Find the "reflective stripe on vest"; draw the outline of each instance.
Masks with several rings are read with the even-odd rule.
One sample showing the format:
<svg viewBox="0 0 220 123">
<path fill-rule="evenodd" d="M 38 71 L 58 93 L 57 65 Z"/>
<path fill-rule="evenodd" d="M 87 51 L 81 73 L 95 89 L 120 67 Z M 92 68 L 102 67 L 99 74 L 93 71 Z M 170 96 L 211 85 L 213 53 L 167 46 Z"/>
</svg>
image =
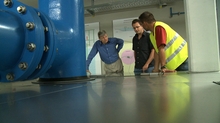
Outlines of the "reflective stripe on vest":
<svg viewBox="0 0 220 123">
<path fill-rule="evenodd" d="M 178 37 L 179 35 L 177 32 L 174 37 L 170 40 L 168 44 L 166 44 L 165 49 L 165 50 L 169 48 L 175 41 Z"/>
<path fill-rule="evenodd" d="M 175 50 L 173 54 L 172 54 L 166 59 L 166 63 L 167 63 L 173 59 L 183 48 L 186 44 L 187 42 L 184 40 L 183 40 L 180 46 Z"/>
<path fill-rule="evenodd" d="M 185 61 L 188 57 L 188 49 L 187 42 L 176 32 L 168 25 L 162 22 L 157 21 L 154 26 L 154 33 L 155 31 L 155 27 L 160 26 L 162 26 L 165 30 L 167 32 L 166 35 L 167 39 L 166 40 L 165 51 L 166 63 L 166 67 L 171 70 L 174 70 Z M 158 49 L 156 42 L 156 37 L 153 32 L 152 34 L 151 32 L 150 37 L 151 41 L 154 47 L 156 52 L 158 53 L 159 52 Z"/>
</svg>

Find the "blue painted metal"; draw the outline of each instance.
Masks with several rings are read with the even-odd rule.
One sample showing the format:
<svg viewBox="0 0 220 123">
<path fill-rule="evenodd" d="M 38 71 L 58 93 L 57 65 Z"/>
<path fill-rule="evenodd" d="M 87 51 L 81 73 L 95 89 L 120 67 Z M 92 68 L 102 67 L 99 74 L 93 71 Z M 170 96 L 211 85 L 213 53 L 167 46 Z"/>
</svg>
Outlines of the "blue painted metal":
<svg viewBox="0 0 220 123">
<path fill-rule="evenodd" d="M 0 50 L 4 49 L 1 53 L 0 57 L 5 59 L 8 60 L 4 62 L 6 62 L 12 64 L 8 66 L 3 63 L 0 65 L 3 66 L 3 70 L 1 66 L 1 73 L 0 71 L 1 76 L 1 80 L 0 81 L 4 82 L 11 81 L 26 80 L 29 75 L 35 71 L 36 67 L 41 59 L 43 53 L 44 45 L 44 28 L 42 24 L 40 19 L 34 9 L 21 3 L 17 1 L 13 1 L 13 4 L 9 7 L 4 5 L 2 1 L 0 4 L 1 12 L 0 10 L 1 15 L 7 15 L 8 13 L 8 18 L 2 18 L 0 23 L 1 27 L 0 30 L 0 36 L 2 41 L 0 43 Z M 10 30 L 13 27 L 5 28 L 4 22 L 8 22 L 6 21 L 11 21 L 11 26 L 15 26 L 13 30 L 15 31 L 10 31 L 10 33 L 9 34 L 8 31 L 6 36 L 3 32 Z M 18 6 L 22 6 L 26 7 L 27 11 L 26 12 L 22 14 L 17 12 L 17 8 Z M 30 43 L 32 43 L 36 45 L 36 49 L 33 51 L 28 50 L 26 46 Z M 30 22 L 35 24 L 35 28 L 31 30 L 26 28 L 26 22 Z M 20 63 L 26 63 L 27 65 L 27 69 L 23 70 L 18 67 Z M 5 78 L 9 74 L 14 77 L 9 80 Z M 12 36 L 17 35 L 15 38 L 19 37 L 18 38 L 17 40 L 13 40 Z M 5 43 L 3 42 L 7 42 L 6 46 L 4 45 Z M 17 19 L 15 20 L 13 22 L 13 19 Z M 21 30 L 23 31 L 19 32 L 17 32 Z M 18 47 L 16 45 L 19 43 Z M 13 61 L 13 63 L 10 62 Z"/>
<path fill-rule="evenodd" d="M 25 40 L 24 36 L 25 34 L 25 30 L 22 25 L 22 20 L 18 17 L 13 15 L 15 14 L 3 11 L 0 11 L 0 42 L 1 40 L 0 45 L 1 46 L 0 51 L 1 60 L 0 61 L 0 70 L 4 71 L 8 69 L 8 67 L 13 67 L 19 59 L 21 54 L 22 54 L 24 43 L 23 41 Z M 19 55 L 14 55 L 14 54 L 18 54 Z M 7 55 L 5 54 L 6 52 L 7 54 Z M 9 49 L 11 50 L 8 50 Z"/>
<path fill-rule="evenodd" d="M 84 15 L 84 8 L 83 1 L 81 0 L 51 0 L 47 1 L 43 0 L 39 0 L 39 9 L 48 15 L 49 17 L 53 22 L 56 28 L 57 32 L 57 52 L 56 57 L 52 66 L 41 78 L 66 78 L 77 77 L 86 76 L 86 63 L 85 48 Z"/>
<path fill-rule="evenodd" d="M 45 79 L 54 79 L 58 78 L 58 79 L 86 77 L 86 66 L 85 45 L 84 22 L 84 8 L 83 1 L 79 0 L 53 0 L 47 1 L 43 0 L 39 0 L 39 10 L 33 8 L 22 3 L 18 1 L 13 1 L 10 6 L 4 5 L 4 2 L 0 3 L 0 49 L 0 82 L 16 81 L 20 81 L 25 80 L 34 79 L 39 77 Z M 26 12 L 20 13 L 17 10 L 18 5 L 26 8 Z M 34 28 L 29 30 L 26 26 L 26 22 L 30 22 L 34 24 Z M 36 46 L 34 50 L 29 50 L 27 46 L 31 43 Z M 26 67 L 25 69 L 20 69 L 22 68 L 18 66 L 22 63 L 25 63 Z"/>
<path fill-rule="evenodd" d="M 178 15 L 185 14 L 185 12 L 179 12 L 173 13 L 172 11 L 172 7 L 170 7 L 170 18 L 174 17 L 172 16 L 174 15 Z"/>
<path fill-rule="evenodd" d="M 39 17 L 40 17 L 45 28 L 48 28 L 46 29 L 45 30 L 45 48 L 49 48 L 48 49 L 44 51 L 42 58 L 39 64 L 37 69 L 32 73 L 33 74 L 29 76 L 28 79 L 33 79 L 38 77 L 44 73 L 51 67 L 56 55 L 56 47 L 57 43 L 55 42 L 57 42 L 56 37 L 56 31 L 54 26 L 52 22 L 44 13 L 39 11 L 40 10 L 34 10 L 37 11 L 35 12 L 40 14 Z"/>
</svg>

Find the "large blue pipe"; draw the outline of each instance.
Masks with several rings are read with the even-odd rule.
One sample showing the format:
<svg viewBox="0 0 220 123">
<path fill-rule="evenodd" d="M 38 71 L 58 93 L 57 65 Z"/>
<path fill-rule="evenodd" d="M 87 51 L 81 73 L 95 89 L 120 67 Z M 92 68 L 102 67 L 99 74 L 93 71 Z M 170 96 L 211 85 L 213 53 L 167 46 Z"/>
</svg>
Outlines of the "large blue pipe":
<svg viewBox="0 0 220 123">
<path fill-rule="evenodd" d="M 86 59 L 85 52 L 85 42 L 84 21 L 84 9 L 83 0 L 46 0 L 48 1 L 43 0 L 39 0 L 39 10 L 40 10 L 47 15 L 48 15 L 54 24 L 57 32 L 57 52 L 56 57 L 52 66 L 41 78 L 69 78 L 74 77 L 85 76 L 86 74 L 86 67 L 85 63 Z"/>
<path fill-rule="evenodd" d="M 20 57 L 18 57 L 22 54 L 24 43 L 24 37 L 25 33 L 23 28 L 22 27 L 21 23 L 21 19 L 16 16 L 12 13 L 2 12 L 0 12 L 0 32 L 2 36 L 0 38 L 0 44 L 1 42 L 0 49 L 0 54 L 1 58 L 0 63 L 0 70 L 4 71 L 13 66 Z M 3 36 L 8 40 L 3 40 L 2 37 Z M 14 54 L 18 54 L 19 55 L 14 55 Z M 4 54 L 8 53 L 7 54 L 7 55 Z"/>
<path fill-rule="evenodd" d="M 38 78 L 43 81 L 52 80 L 69 80 L 77 78 L 86 78 L 86 66 L 85 45 L 84 22 L 84 6 L 82 0 L 39 0 L 39 9 L 35 9 L 17 1 L 7 0 L 3 0 L 5 1 L 0 3 L 0 59 L 0 82 L 20 81 Z"/>
</svg>

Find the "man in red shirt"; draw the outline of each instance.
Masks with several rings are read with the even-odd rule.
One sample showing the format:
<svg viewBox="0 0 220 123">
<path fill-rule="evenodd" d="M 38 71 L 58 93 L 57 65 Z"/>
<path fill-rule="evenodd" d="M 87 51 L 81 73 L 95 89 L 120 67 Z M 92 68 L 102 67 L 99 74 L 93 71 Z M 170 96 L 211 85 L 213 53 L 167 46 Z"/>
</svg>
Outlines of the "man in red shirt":
<svg viewBox="0 0 220 123">
<path fill-rule="evenodd" d="M 166 24 L 162 22 L 156 21 L 152 13 L 148 12 L 143 12 L 139 17 L 139 18 L 143 24 L 144 29 L 148 31 L 151 31 L 151 40 L 154 45 L 154 48 L 157 49 L 157 53 L 155 53 L 154 60 L 155 60 L 155 64 L 153 72 L 158 72 L 159 70 L 159 66 L 161 66 L 160 70 L 162 71 L 160 72 L 175 72 L 176 70 L 181 71 L 188 71 L 188 64 L 187 57 L 188 59 L 187 42 L 170 27 Z M 171 65 L 174 69 L 170 70 L 166 68 L 169 67 L 170 67 L 171 69 Z M 177 50 L 174 53 L 173 49 Z M 168 65 L 167 64 L 169 63 L 168 62 L 173 63 Z M 167 53 L 167 48 L 170 51 L 168 52 Z M 169 56 L 165 57 L 167 56 L 165 55 L 171 55 Z M 152 41 L 155 40 L 156 42 Z M 170 61 L 172 60 L 174 60 L 171 62 Z M 173 37 L 170 36 L 172 35 Z M 180 46 L 178 45 L 181 44 Z"/>
</svg>

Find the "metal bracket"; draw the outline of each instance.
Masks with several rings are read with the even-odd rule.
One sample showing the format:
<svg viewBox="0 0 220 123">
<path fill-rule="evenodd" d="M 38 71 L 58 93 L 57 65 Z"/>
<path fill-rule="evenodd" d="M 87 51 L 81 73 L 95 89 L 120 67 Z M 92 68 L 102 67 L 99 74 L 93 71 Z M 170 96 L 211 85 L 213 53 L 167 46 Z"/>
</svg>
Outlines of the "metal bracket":
<svg viewBox="0 0 220 123">
<path fill-rule="evenodd" d="M 172 11 L 172 7 L 170 7 L 170 18 L 174 17 L 172 16 L 174 15 L 178 15 L 178 16 L 182 14 L 185 14 L 185 12 L 179 12 L 173 13 Z"/>
<path fill-rule="evenodd" d="M 220 81 L 213 81 L 213 83 L 220 85 Z"/>
</svg>

